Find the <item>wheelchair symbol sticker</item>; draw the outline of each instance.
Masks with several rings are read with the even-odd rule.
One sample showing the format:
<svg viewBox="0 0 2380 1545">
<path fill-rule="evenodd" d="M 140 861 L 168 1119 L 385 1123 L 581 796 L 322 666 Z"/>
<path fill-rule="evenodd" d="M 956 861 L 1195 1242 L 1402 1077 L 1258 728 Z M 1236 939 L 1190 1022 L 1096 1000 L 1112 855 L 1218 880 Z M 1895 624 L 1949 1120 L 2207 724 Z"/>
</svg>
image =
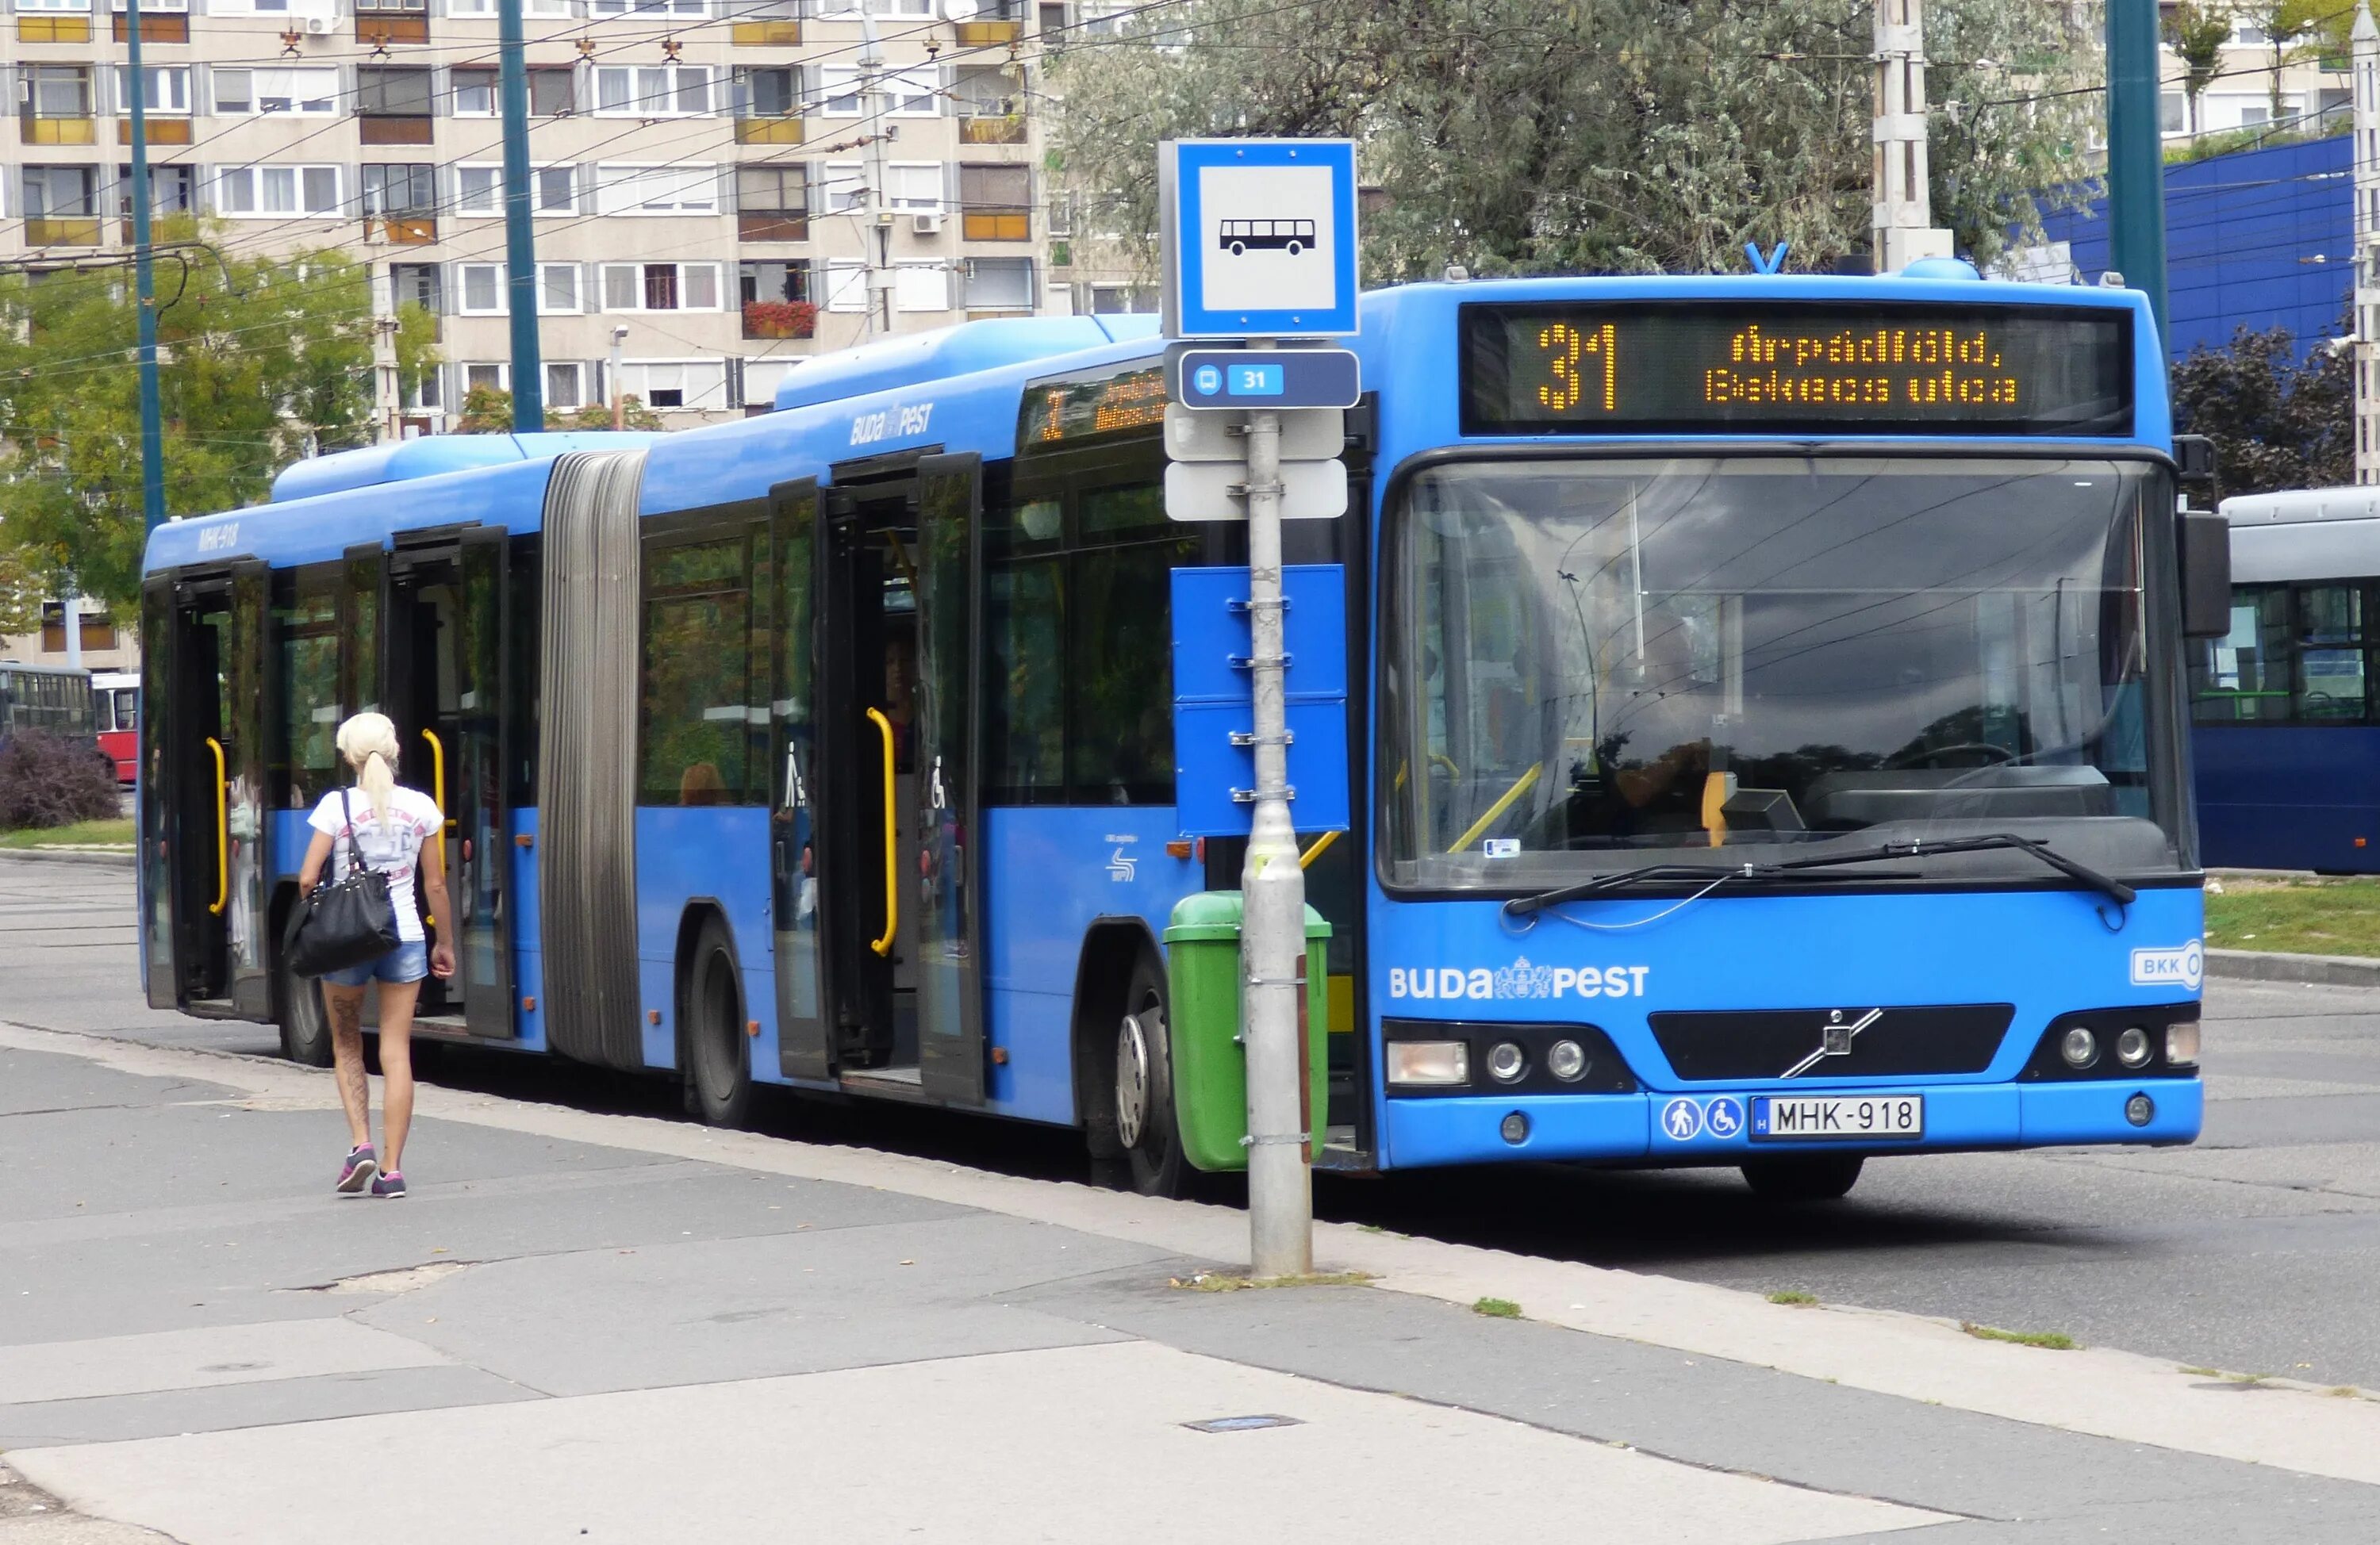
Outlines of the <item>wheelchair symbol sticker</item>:
<svg viewBox="0 0 2380 1545">
<path fill-rule="evenodd" d="M 1743 1110 L 1740 1103 L 1732 1097 L 1721 1097 L 1709 1101 L 1703 1110 L 1704 1122 L 1712 1137 L 1726 1139 L 1738 1135 L 1743 1129 Z"/>
<path fill-rule="evenodd" d="M 1702 1108 L 1692 1099 L 1679 1098 L 1669 1102 L 1662 1110 L 1660 1121 L 1663 1131 L 1671 1141 L 1690 1141 L 1701 1132 L 1704 1118 Z"/>
</svg>

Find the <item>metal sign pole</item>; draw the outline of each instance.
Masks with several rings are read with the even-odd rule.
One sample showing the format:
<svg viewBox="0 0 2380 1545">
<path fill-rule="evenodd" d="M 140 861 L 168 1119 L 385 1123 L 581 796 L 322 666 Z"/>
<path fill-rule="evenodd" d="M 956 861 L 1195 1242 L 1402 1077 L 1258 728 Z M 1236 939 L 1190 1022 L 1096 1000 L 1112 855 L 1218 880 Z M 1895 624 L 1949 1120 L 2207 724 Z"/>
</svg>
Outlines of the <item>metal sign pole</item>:
<svg viewBox="0 0 2380 1545">
<path fill-rule="evenodd" d="M 1259 1277 L 1302 1276 L 1312 1271 L 1310 1140 L 1301 1095 L 1308 1071 L 1296 996 L 1303 991 L 1305 886 L 1289 804 L 1281 543 L 1281 419 L 1274 411 L 1250 413 L 1245 432 L 1245 492 L 1249 521 L 1249 598 L 1256 807 L 1243 873 L 1243 1022 L 1246 1058 L 1252 1273 Z"/>
</svg>

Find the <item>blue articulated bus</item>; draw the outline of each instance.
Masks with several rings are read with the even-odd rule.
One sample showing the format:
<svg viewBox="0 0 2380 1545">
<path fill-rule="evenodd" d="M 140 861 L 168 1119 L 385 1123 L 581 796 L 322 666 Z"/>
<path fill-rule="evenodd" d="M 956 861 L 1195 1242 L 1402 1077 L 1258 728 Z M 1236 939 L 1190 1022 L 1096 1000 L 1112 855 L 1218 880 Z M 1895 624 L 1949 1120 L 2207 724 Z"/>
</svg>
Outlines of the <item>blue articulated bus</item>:
<svg viewBox="0 0 2380 1545">
<path fill-rule="evenodd" d="M 2233 497 L 2220 506 L 2229 528 L 2233 584 L 2229 630 L 2199 646 L 2191 662 L 2195 771 L 2205 863 L 2215 866 L 2348 873 L 2380 873 L 2380 704 L 2374 704 L 2368 652 L 2380 639 L 2367 637 L 2380 581 L 2380 489 L 2360 486 Z"/>
<path fill-rule="evenodd" d="M 2201 891 L 2184 733 L 2184 550 L 2162 361 L 2137 293 L 1978 284 L 1961 264 L 1897 277 L 1585 278 L 1416 285 L 1368 296 L 1356 344 L 1368 393 L 1347 435 L 1348 517 L 1290 524 L 1288 561 L 1338 566 L 1347 600 L 1351 832 L 1307 846 L 1308 898 L 1329 921 L 1327 1167 L 1356 1172 L 1514 1159 L 1740 1167 L 1767 1195 L 1840 1196 L 1871 1154 L 2095 1142 L 2186 1142 L 2197 1134 Z M 816 359 L 787 378 L 773 413 L 678 435 L 438 441 L 324 458 L 285 473 L 272 504 L 168 525 L 147 553 L 142 896 L 145 970 L 153 1004 L 278 1022 L 292 1056 L 324 1058 L 320 1008 L 275 959 L 309 807 L 338 777 L 330 734 L 342 715 L 376 705 L 406 735 L 406 776 L 447 811 L 463 966 L 425 1000 L 419 1034 L 676 1076 L 701 1117 L 737 1121 L 758 1082 L 1078 1127 L 1106 1174 L 1157 1193 L 1184 1181 L 1162 933 L 1185 896 L 1236 886 L 1240 844 L 1184 838 L 1176 812 L 1169 587 L 1175 567 L 1245 563 L 1245 530 L 1166 518 L 1161 345 L 1140 318 L 979 321 Z"/>
</svg>

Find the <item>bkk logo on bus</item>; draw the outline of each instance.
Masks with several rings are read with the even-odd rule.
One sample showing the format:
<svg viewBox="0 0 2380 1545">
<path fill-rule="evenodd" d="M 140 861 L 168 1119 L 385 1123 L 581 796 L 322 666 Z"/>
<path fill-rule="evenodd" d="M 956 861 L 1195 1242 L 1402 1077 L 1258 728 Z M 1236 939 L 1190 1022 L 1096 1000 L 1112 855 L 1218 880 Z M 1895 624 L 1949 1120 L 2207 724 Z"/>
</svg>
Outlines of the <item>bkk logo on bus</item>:
<svg viewBox="0 0 2380 1545">
<path fill-rule="evenodd" d="M 1389 995 L 1392 999 L 1482 1000 L 1557 999 L 1569 996 L 1642 997 L 1649 967 L 1619 965 L 1572 967 L 1535 965 L 1523 957 L 1505 968 L 1390 968 Z"/>
</svg>

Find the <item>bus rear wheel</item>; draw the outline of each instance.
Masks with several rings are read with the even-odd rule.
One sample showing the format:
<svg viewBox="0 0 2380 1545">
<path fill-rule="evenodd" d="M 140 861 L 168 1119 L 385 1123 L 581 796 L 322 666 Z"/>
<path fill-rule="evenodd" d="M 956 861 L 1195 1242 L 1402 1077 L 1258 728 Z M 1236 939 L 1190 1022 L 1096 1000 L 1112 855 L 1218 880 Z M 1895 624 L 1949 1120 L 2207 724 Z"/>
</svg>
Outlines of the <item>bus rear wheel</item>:
<svg viewBox="0 0 2380 1545">
<path fill-rule="evenodd" d="M 686 983 L 683 1044 L 687 1112 L 711 1127 L 739 1128 L 747 1124 L 751 1100 L 750 1059 L 741 1008 L 741 994 L 733 952 L 723 925 L 715 917 L 707 921 L 698 934 Z"/>
<path fill-rule="evenodd" d="M 318 980 L 297 975 L 285 963 L 277 967 L 277 1019 L 282 1054 L 292 1062 L 319 1068 L 333 1064 L 332 1034 Z"/>
<path fill-rule="evenodd" d="M 1144 1195 L 1172 1198 L 1185 1194 L 1189 1167 L 1182 1151 L 1172 1076 L 1170 1036 L 1164 982 L 1155 964 L 1144 955 L 1133 969 L 1116 1033 L 1114 1092 L 1117 1140 L 1122 1146 L 1133 1189 Z"/>
<path fill-rule="evenodd" d="M 1754 1192 L 1764 1199 L 1784 1201 L 1839 1201 L 1853 1188 L 1863 1170 L 1864 1157 L 1857 1155 L 1819 1154 L 1767 1158 L 1744 1164 L 1742 1174 Z"/>
</svg>

